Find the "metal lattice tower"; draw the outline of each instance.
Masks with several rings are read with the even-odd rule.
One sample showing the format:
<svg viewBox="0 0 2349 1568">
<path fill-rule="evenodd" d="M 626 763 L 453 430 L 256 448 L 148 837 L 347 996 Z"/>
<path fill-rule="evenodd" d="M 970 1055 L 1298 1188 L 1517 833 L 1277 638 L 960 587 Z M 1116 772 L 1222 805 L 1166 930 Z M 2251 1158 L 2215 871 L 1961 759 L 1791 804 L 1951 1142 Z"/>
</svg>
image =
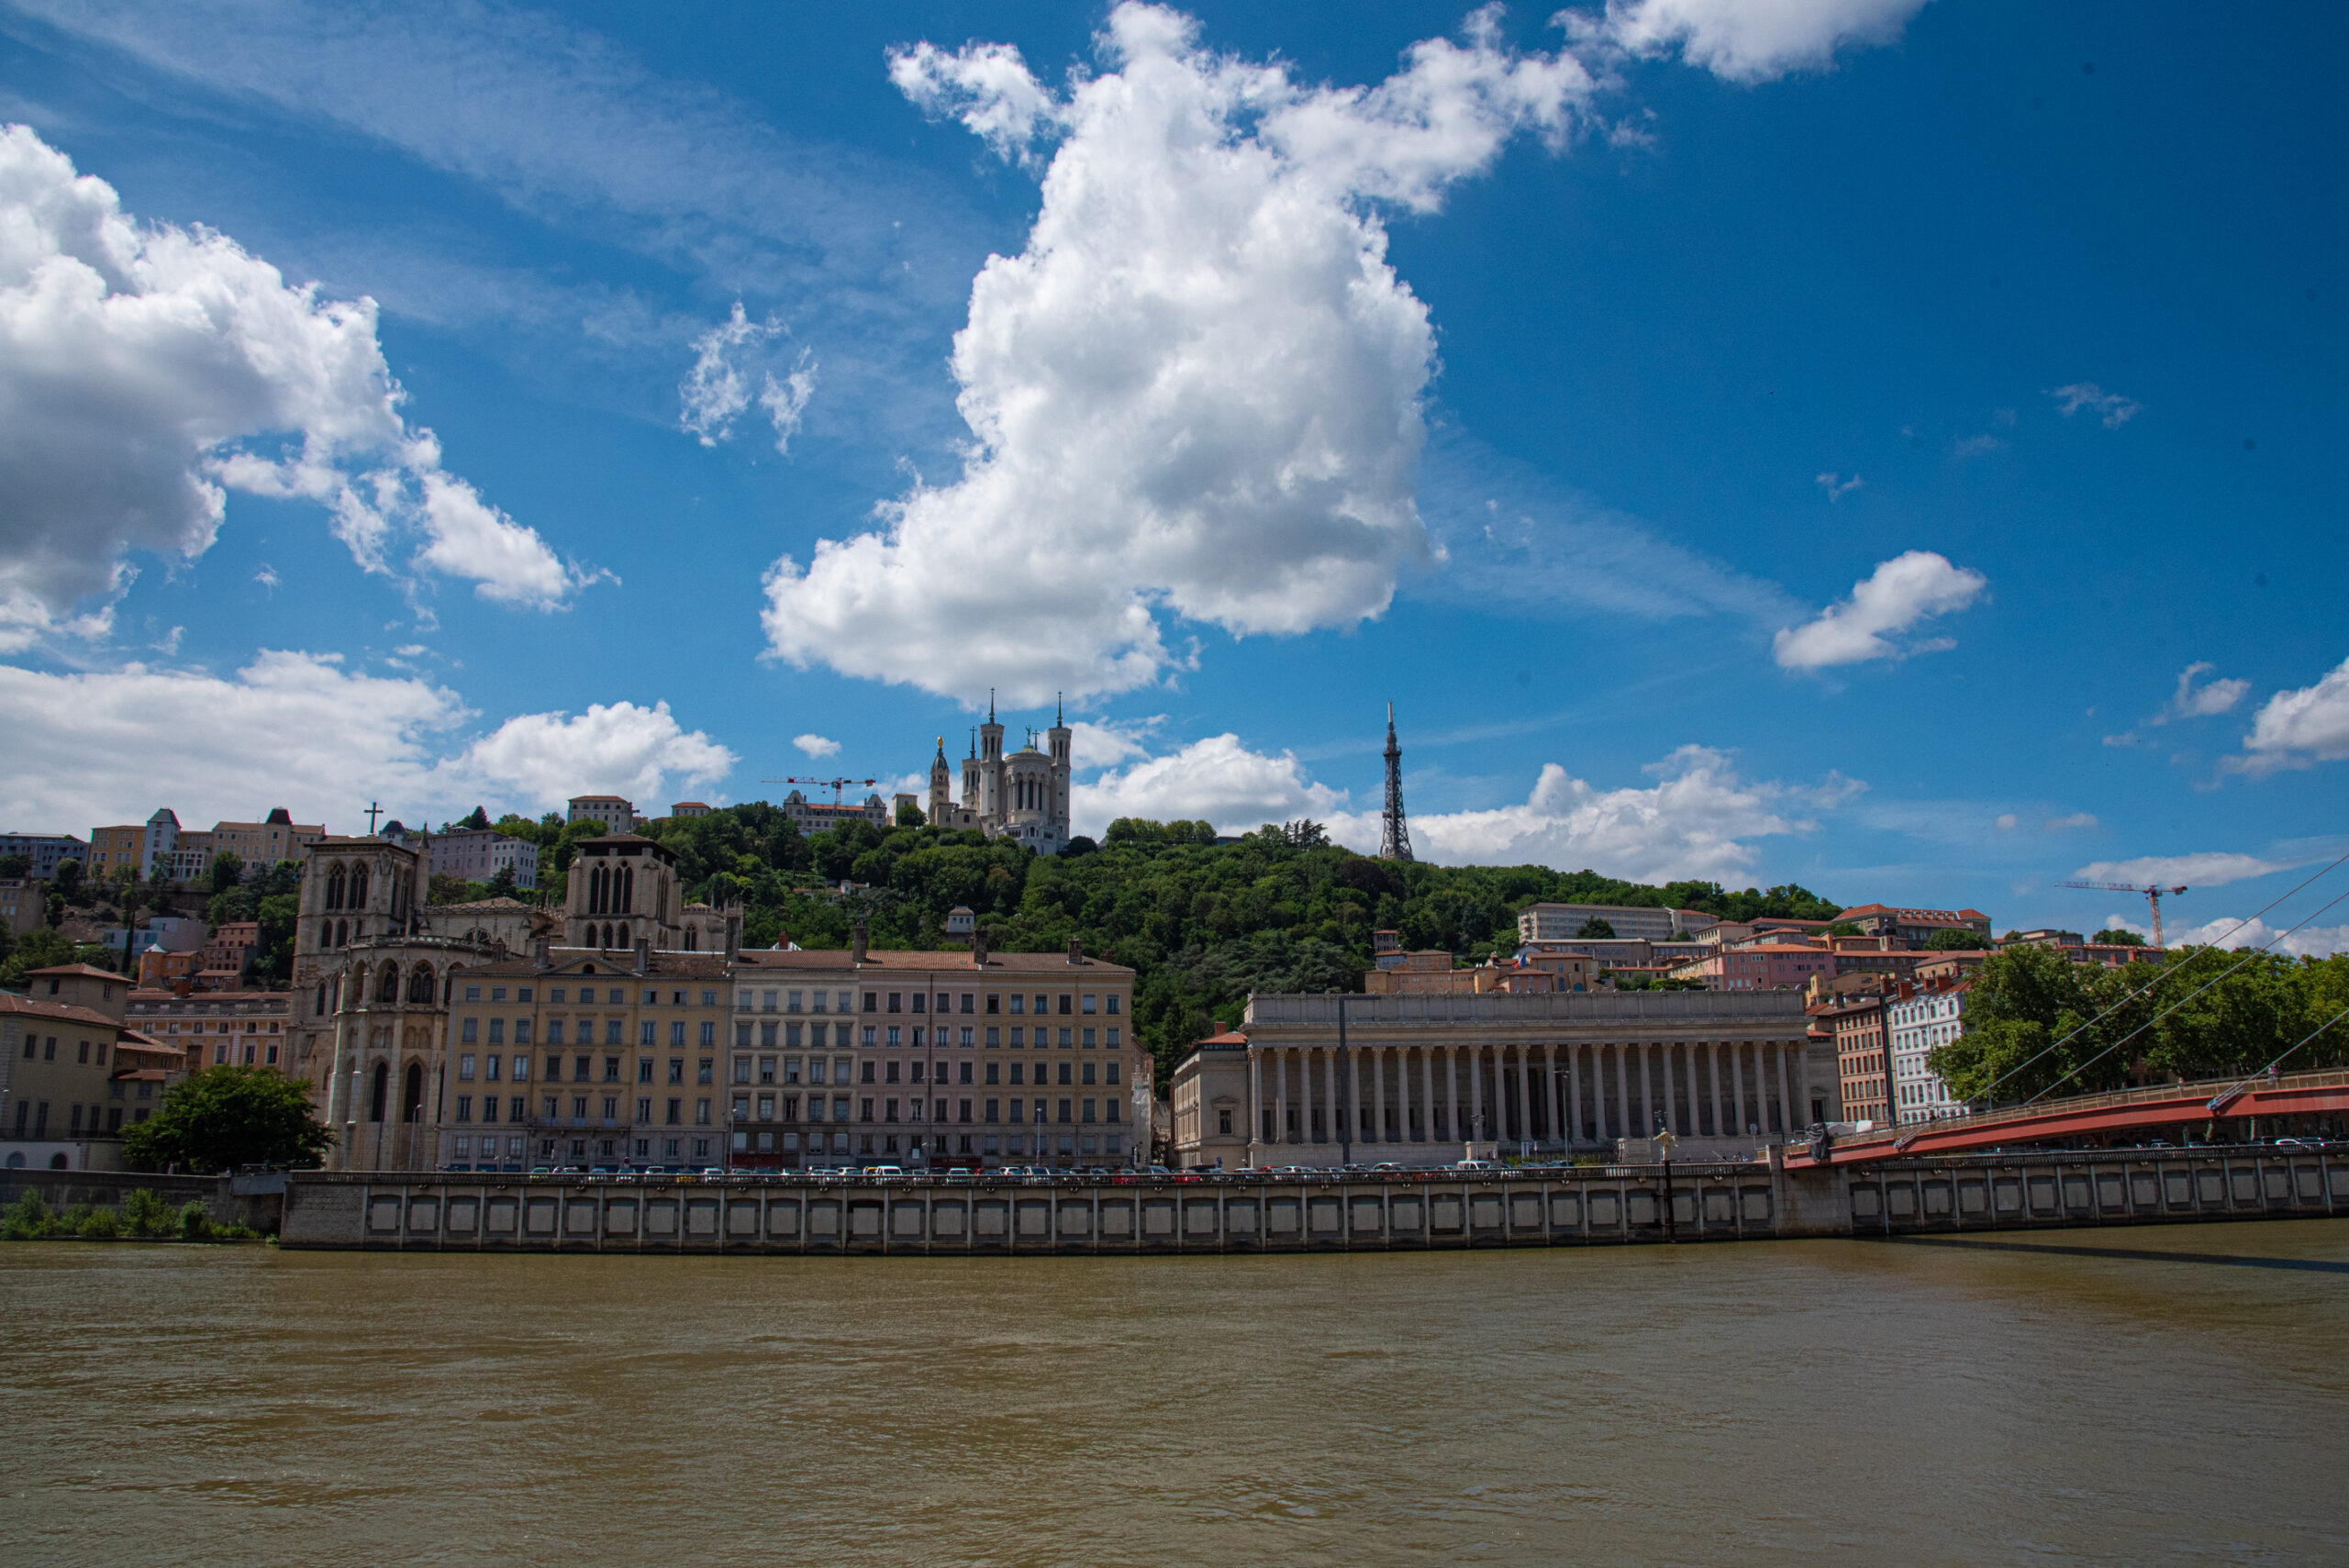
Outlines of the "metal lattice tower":
<svg viewBox="0 0 2349 1568">
<path fill-rule="evenodd" d="M 1385 795 L 1379 858 L 1408 862 L 1414 859 L 1403 801 L 1400 769 L 1400 750 L 1395 731 L 1393 704 L 1388 704 L 1386 744 L 1385 750 Z"/>
</svg>

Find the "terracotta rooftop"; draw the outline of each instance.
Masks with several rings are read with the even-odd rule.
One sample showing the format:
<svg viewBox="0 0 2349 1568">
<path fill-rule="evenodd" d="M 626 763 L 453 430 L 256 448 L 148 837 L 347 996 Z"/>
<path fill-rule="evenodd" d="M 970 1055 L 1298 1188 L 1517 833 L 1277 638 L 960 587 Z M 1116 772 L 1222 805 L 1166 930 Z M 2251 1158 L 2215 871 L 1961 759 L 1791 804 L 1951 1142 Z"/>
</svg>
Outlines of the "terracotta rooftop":
<svg viewBox="0 0 2349 1568">
<path fill-rule="evenodd" d="M 128 983 L 128 977 L 116 972 L 100 969 L 85 963 L 78 963 L 52 966 L 28 972 L 28 979 L 33 976 L 80 977 L 95 978 Z"/>
<path fill-rule="evenodd" d="M 1133 971 L 1087 955 L 1072 964 L 1063 951 L 1029 953 L 989 951 L 985 960 L 985 970 L 999 973 L 1067 973 L 1075 970 L 1130 974 Z M 969 952 L 958 947 L 931 951 L 869 950 L 861 968 L 872 970 L 974 972 L 977 967 Z M 849 949 L 785 951 L 756 950 L 740 954 L 742 967 L 767 970 L 847 970 L 860 967 Z"/>
</svg>

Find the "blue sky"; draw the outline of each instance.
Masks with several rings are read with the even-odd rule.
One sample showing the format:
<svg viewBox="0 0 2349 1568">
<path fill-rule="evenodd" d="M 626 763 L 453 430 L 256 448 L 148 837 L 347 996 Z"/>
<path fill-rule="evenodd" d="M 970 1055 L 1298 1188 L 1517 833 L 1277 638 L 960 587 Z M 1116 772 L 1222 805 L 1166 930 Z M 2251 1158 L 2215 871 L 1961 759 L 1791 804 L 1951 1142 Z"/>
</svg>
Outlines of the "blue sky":
<svg viewBox="0 0 2349 1568">
<path fill-rule="evenodd" d="M 2343 413 L 2343 102 L 2326 75 L 2349 28 L 2333 7 L 2033 6 L 1959 0 L 1672 0 L 1468 16 L 1457 6 L 802 7 L 1 4 L 0 284 L 0 817 L 75 832 L 171 805 L 188 821 L 287 806 L 347 830 L 372 797 L 414 818 L 618 788 L 643 805 L 773 795 L 777 774 L 916 774 L 942 732 L 954 757 L 993 684 L 1012 724 L 1046 723 L 1057 691 L 1080 726 L 1080 829 L 1125 812 L 1247 825 L 1309 813 L 1373 848 L 1384 702 L 1398 705 L 1417 837 L 1431 856 L 1768 884 L 2089 929 L 2143 907 L 2062 880 L 2188 882 L 2172 923 L 2215 936 L 2349 849 L 2339 806 L 2349 745 L 2344 541 L 2331 468 Z M 2246 932 L 2349 946 L 2328 878 Z"/>
</svg>

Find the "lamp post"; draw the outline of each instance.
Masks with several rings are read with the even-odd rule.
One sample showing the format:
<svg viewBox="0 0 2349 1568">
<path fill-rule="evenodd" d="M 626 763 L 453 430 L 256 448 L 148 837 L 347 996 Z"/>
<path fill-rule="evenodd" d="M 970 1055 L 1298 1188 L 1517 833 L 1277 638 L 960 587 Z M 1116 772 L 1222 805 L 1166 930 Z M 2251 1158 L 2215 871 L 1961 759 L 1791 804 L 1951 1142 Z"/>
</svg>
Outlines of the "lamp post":
<svg viewBox="0 0 2349 1568">
<path fill-rule="evenodd" d="M 1653 1137 L 1662 1151 L 1662 1189 L 1661 1197 L 1664 1225 L 1667 1240 L 1676 1242 L 1676 1227 L 1673 1201 L 1671 1169 L 1671 1157 L 1677 1140 L 1671 1129 L 1659 1118 L 1659 1129 Z"/>
</svg>

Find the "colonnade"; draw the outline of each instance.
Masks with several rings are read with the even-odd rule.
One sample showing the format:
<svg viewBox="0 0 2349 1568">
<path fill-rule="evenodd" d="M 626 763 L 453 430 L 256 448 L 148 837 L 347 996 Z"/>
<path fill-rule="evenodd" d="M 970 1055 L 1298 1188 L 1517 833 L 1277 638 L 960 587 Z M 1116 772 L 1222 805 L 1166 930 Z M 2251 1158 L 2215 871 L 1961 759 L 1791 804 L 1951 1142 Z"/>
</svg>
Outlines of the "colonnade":
<svg viewBox="0 0 2349 1568">
<path fill-rule="evenodd" d="M 1651 1135 L 1665 1126 L 1681 1137 L 1783 1139 L 1809 1123 L 1801 1042 L 1675 1041 L 1662 1042 L 1350 1046 L 1341 1063 L 1335 1044 L 1251 1047 L 1252 1132 L 1259 1144 L 1317 1144 L 1534 1143 L 1559 1149 Z"/>
</svg>

